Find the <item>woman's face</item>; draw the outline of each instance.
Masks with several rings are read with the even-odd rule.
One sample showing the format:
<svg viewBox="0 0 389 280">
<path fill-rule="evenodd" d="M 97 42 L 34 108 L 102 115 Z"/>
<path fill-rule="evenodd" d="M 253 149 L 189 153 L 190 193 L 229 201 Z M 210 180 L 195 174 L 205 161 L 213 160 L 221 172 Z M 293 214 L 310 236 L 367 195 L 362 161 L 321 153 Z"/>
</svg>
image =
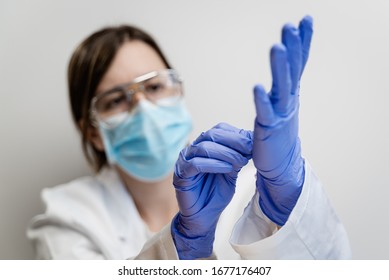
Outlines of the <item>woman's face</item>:
<svg viewBox="0 0 389 280">
<path fill-rule="evenodd" d="M 166 66 L 161 58 L 155 50 L 147 44 L 138 40 L 126 42 L 119 48 L 110 66 L 98 86 L 96 92 L 97 95 L 107 91 L 119 85 L 131 82 L 133 80 L 137 77 L 150 72 L 166 69 Z M 101 138 L 97 130 L 93 129 L 88 133 L 88 137 L 94 147 L 100 151 L 104 151 L 104 146 Z M 134 96 L 135 100 L 142 98 L 142 96 Z"/>
</svg>

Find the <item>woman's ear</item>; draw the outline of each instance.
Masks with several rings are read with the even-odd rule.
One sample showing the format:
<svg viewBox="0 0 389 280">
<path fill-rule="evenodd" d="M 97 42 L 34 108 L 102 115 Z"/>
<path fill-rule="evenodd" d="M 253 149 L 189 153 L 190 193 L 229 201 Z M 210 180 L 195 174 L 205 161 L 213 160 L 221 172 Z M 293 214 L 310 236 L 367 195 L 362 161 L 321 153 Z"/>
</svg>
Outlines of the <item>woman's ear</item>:
<svg viewBox="0 0 389 280">
<path fill-rule="evenodd" d="M 90 142 L 95 149 L 101 152 L 104 152 L 104 146 L 102 138 L 98 129 L 92 126 L 88 126 L 86 133 L 86 135 L 88 142 Z M 82 132 L 84 129 L 84 122 L 81 120 L 79 123 Z"/>
</svg>

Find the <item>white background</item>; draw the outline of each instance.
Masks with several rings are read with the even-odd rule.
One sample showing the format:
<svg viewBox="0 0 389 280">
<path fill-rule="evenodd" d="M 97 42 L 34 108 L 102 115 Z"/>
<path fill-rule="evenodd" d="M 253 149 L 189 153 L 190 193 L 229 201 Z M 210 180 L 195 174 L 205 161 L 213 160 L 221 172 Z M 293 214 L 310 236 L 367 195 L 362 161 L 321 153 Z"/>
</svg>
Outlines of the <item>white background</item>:
<svg viewBox="0 0 389 280">
<path fill-rule="evenodd" d="M 222 121 L 247 129 L 252 129 L 254 114 L 251 89 L 255 83 L 263 83 L 268 89 L 271 83 L 268 54 L 271 45 L 280 41 L 280 31 L 284 22 L 296 23 L 306 14 L 313 15 L 315 28 L 310 58 L 302 81 L 300 121 L 300 135 L 304 154 L 322 181 L 331 200 L 349 235 L 355 259 L 389 259 L 389 205 L 388 126 L 389 80 L 389 1 L 366 1 L 310 0 L 286 1 L 244 1 L 123 0 L 97 1 L 1 0 L 0 7 L 0 259 L 33 259 L 33 251 L 24 234 L 29 220 L 42 211 L 39 196 L 40 190 L 91 173 L 82 155 L 79 137 L 71 119 L 67 93 L 66 70 L 69 57 L 78 43 L 92 32 L 104 26 L 124 23 L 137 25 L 155 36 L 173 65 L 185 79 L 186 99 L 195 123 L 192 137 Z"/>
</svg>

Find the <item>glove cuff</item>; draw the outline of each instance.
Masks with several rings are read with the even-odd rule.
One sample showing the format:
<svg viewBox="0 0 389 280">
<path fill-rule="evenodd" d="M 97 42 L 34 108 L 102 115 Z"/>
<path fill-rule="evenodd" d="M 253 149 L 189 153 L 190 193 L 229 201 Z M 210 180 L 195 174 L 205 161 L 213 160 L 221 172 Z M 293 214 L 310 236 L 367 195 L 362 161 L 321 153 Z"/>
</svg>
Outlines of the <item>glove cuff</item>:
<svg viewBox="0 0 389 280">
<path fill-rule="evenodd" d="M 185 228 L 182 223 L 180 214 L 178 213 L 173 219 L 171 225 L 171 232 L 174 243 L 178 254 L 180 259 L 185 260 L 198 259 L 203 258 L 207 258 L 211 256 L 213 251 L 213 245 L 215 237 L 215 232 L 216 226 L 208 231 L 206 235 L 202 236 L 191 236 L 188 231 L 191 230 Z"/>
</svg>

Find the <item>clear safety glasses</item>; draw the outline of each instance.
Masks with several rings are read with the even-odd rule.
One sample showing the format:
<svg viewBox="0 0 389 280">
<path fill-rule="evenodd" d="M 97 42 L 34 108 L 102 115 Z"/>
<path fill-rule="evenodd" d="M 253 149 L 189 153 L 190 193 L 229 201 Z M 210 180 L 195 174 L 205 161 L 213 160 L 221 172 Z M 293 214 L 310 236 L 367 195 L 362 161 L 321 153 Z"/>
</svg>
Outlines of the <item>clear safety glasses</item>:
<svg viewBox="0 0 389 280">
<path fill-rule="evenodd" d="M 134 94 L 141 92 L 148 101 L 160 106 L 174 106 L 182 98 L 182 81 L 176 71 L 172 69 L 165 69 L 167 70 L 155 71 L 143 75 L 126 84 L 120 85 L 94 97 L 91 102 L 91 119 L 94 125 L 97 125 L 97 121 L 107 128 L 113 128 L 125 120 L 125 117 L 135 109 L 137 105 L 137 101 L 133 98 Z"/>
</svg>

